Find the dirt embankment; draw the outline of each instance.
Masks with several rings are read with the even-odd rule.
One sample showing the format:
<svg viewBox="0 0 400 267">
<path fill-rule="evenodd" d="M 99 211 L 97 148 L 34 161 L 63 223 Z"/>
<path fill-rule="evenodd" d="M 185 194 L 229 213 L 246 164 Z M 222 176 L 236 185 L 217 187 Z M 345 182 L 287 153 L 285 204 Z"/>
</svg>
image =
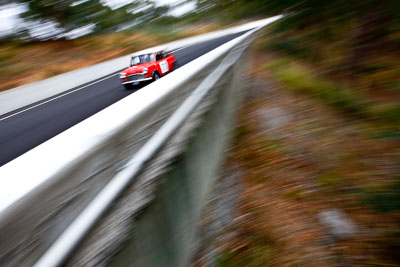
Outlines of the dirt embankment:
<svg viewBox="0 0 400 267">
<path fill-rule="evenodd" d="M 324 104 L 319 100 L 297 92 L 278 82 L 262 68 L 256 68 L 251 75 L 253 82 L 240 116 L 235 138 L 219 183 L 205 211 L 201 225 L 202 246 L 194 261 L 194 266 L 394 266 L 400 263 L 399 199 L 399 167 L 400 145 L 398 134 L 388 134 L 387 129 L 373 121 L 353 116 Z M 254 66 L 263 66 L 270 56 L 266 54 L 259 54 Z"/>
</svg>

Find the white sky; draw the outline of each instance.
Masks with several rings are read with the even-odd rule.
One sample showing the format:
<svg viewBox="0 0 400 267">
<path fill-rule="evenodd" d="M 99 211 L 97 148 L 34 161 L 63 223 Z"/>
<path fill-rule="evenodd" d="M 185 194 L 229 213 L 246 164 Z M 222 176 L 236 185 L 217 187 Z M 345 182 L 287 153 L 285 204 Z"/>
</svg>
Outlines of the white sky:
<svg viewBox="0 0 400 267">
<path fill-rule="evenodd" d="M 25 11 L 25 7 L 22 5 L 13 4 L 9 4 L 0 8 L 0 36 L 12 31 L 18 24 L 22 23 L 22 20 L 18 18 L 18 14 L 19 14 Z"/>
<path fill-rule="evenodd" d="M 171 11 L 171 15 L 176 16 L 180 16 L 191 11 L 195 9 L 196 5 L 195 2 L 190 2 L 185 4 L 184 4 L 178 7 Z M 174 1 L 177 2 L 174 0 L 164 0 L 162 1 L 170 2 Z"/>
<path fill-rule="evenodd" d="M 0 36 L 6 35 L 6 34 L 11 32 L 16 29 L 19 25 L 24 24 L 22 20 L 18 18 L 18 15 L 26 10 L 26 7 L 23 5 L 13 4 L 9 4 L 0 8 Z M 174 16 L 179 16 L 184 14 L 194 9 L 195 7 L 195 2 L 191 2 L 182 5 L 172 10 L 170 14 Z M 104 0 L 102 1 L 112 8 L 116 8 L 121 6 L 132 1 L 133 0 Z M 173 5 L 177 4 L 183 0 L 155 0 L 156 4 L 161 5 Z M 83 2 L 86 0 L 79 0 L 76 2 Z"/>
<path fill-rule="evenodd" d="M 194 9 L 195 8 L 195 4 L 194 2 L 190 2 L 182 5 L 172 10 L 171 15 L 178 16 L 182 15 Z M 106 4 L 112 8 L 117 8 L 122 6 L 130 2 L 132 2 L 132 0 L 102 0 L 102 2 Z M 158 5 L 172 5 L 170 6 L 177 4 L 183 0 L 155 0 L 157 1 L 153 1 Z M 82 1 L 86 1 L 84 0 L 80 0 L 79 2 Z"/>
</svg>

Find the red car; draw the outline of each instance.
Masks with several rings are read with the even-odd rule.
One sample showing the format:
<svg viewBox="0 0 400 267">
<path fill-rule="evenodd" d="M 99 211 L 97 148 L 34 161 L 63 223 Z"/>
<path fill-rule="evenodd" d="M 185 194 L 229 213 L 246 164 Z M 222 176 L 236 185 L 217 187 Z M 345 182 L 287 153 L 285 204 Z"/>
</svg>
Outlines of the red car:
<svg viewBox="0 0 400 267">
<path fill-rule="evenodd" d="M 161 77 L 173 70 L 175 66 L 176 60 L 175 56 L 171 53 L 168 54 L 161 50 L 156 52 L 136 54 L 132 55 L 131 60 L 130 67 L 124 70 L 120 74 L 120 78 L 123 85 L 128 89 L 132 88 L 132 86 L 144 81 L 157 80 Z"/>
</svg>

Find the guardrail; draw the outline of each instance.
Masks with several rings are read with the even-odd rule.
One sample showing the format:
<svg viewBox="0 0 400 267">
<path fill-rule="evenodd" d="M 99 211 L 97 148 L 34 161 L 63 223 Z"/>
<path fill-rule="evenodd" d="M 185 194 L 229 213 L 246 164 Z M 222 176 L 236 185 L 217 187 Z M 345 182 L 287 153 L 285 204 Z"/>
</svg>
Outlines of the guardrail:
<svg viewBox="0 0 400 267">
<path fill-rule="evenodd" d="M 247 49 L 258 29 L 279 18 L 275 17 L 256 28 L 206 54 L 132 95 L 125 98 L 7 164 L 0 168 L 0 266 L 83 266 L 100 266 L 110 264 L 114 266 L 187 266 L 195 247 L 197 224 L 203 202 L 214 181 L 234 117 L 234 112 L 240 101 L 240 92 L 244 81 L 242 76 Z"/>
</svg>

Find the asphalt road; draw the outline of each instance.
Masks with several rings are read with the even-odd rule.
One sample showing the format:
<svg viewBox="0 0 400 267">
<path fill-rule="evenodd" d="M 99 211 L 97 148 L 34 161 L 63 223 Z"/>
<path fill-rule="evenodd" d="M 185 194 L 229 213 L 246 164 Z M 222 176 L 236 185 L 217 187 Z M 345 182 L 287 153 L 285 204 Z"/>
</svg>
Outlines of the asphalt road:
<svg viewBox="0 0 400 267">
<path fill-rule="evenodd" d="M 138 90 L 145 89 L 145 85 L 140 85 L 132 90 L 127 90 L 123 87 L 117 74 L 82 89 L 47 102 L 35 107 L 4 119 L 0 118 L 0 166 L 1 166 L 60 133 L 94 114 L 112 104 Z M 244 31 L 184 48 L 174 53 L 180 67 L 230 40 L 243 34 Z"/>
</svg>

